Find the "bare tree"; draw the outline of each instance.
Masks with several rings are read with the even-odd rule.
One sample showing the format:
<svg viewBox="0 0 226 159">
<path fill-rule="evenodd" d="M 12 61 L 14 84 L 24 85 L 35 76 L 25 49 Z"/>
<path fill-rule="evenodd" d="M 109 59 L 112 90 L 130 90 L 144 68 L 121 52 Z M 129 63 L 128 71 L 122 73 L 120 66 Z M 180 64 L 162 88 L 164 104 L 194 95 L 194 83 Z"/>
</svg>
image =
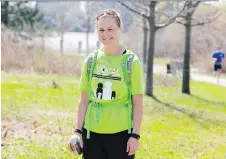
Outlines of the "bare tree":
<svg viewBox="0 0 226 159">
<path fill-rule="evenodd" d="M 56 12 L 57 29 L 60 35 L 60 54 L 63 55 L 63 54 L 64 46 L 63 48 L 64 40 L 65 25 L 66 16 L 65 18 L 65 15 L 60 13 L 61 12 Z"/>
<path fill-rule="evenodd" d="M 148 26 L 147 20 L 144 16 L 143 18 L 143 36 L 144 34 L 143 39 L 143 63 L 146 64 L 147 63 L 146 58 L 147 60 L 147 56 L 148 42 L 148 28 L 147 24 Z M 146 14 L 147 16 L 147 13 Z"/>
<path fill-rule="evenodd" d="M 94 18 L 98 11 L 99 10 L 103 7 L 102 3 L 96 2 L 88 2 L 88 1 L 83 3 L 83 9 L 82 9 L 84 16 L 85 20 L 85 24 L 83 28 L 85 28 L 82 30 L 86 32 L 86 54 L 88 55 L 90 52 L 89 37 L 89 33 L 94 30 L 90 27 L 93 26 L 95 21 Z"/>
<path fill-rule="evenodd" d="M 155 1 L 150 1 L 134 3 L 130 3 L 130 5 L 124 3 L 119 1 L 120 4 L 124 6 L 129 10 L 134 13 L 141 16 L 148 21 L 149 33 L 149 44 L 147 64 L 146 86 L 146 88 L 145 93 L 150 96 L 153 96 L 153 64 L 155 45 L 155 38 L 156 32 L 160 29 L 164 28 L 173 23 L 177 16 L 183 11 L 185 6 L 179 11 L 178 11 L 176 15 L 172 16 L 165 21 L 160 23 L 157 22 L 158 19 L 156 19 L 156 14 L 163 15 L 167 14 L 162 12 L 157 12 L 156 9 L 157 4 L 161 2 Z M 144 13 L 143 13 L 143 10 L 148 12 L 150 14 L 148 15 Z M 131 4 L 135 6 L 136 7 L 131 7 Z M 140 7 L 140 12 L 138 7 Z"/>
<path fill-rule="evenodd" d="M 220 14 L 217 13 L 217 10 L 212 17 L 204 20 L 198 20 L 193 18 L 193 16 L 197 8 L 201 2 L 202 1 L 186 1 L 185 4 L 186 7 L 184 11 L 181 15 L 179 15 L 176 21 L 178 23 L 184 25 L 185 29 L 185 44 L 183 68 L 182 90 L 182 93 L 189 94 L 190 94 L 190 52 L 191 34 L 191 30 L 193 26 L 203 25 L 207 23 L 210 23 L 212 20 L 217 19 L 217 18 Z"/>
<path fill-rule="evenodd" d="M 45 48 L 46 39 L 45 41 L 46 37 L 52 36 L 52 34 L 53 30 L 49 29 L 51 28 L 44 24 L 40 24 L 36 26 L 36 31 L 37 29 L 36 34 L 36 36 L 40 37 L 42 48 L 41 52 L 39 53 L 43 53 L 41 54 L 45 53 L 46 46 Z"/>
<path fill-rule="evenodd" d="M 60 38 L 60 43 L 59 41 L 60 49 L 60 54 L 63 55 L 64 53 L 64 41 L 65 31 L 68 30 L 72 30 L 77 26 L 81 23 L 78 19 L 79 15 L 80 17 L 79 11 L 80 11 L 78 6 L 79 2 L 39 2 L 40 7 L 45 14 L 46 12 L 46 21 L 51 22 L 55 27 L 56 25 L 56 30 Z"/>
<path fill-rule="evenodd" d="M 91 2 L 86 1 L 88 2 L 86 2 L 85 11 L 86 25 L 86 53 L 88 56 L 89 52 L 89 34 L 91 27 L 90 29 L 91 23 L 90 25 L 91 19 L 91 14 L 90 16 L 91 12 L 90 13 L 91 7 L 90 9 Z"/>
<path fill-rule="evenodd" d="M 60 36 L 60 54 L 63 55 L 64 53 L 64 39 L 65 29 L 68 24 L 69 20 L 69 15 L 70 11 L 67 9 L 72 7 L 70 7 L 71 3 L 69 2 L 60 2 L 59 6 L 57 6 L 55 14 L 57 30 Z"/>
</svg>

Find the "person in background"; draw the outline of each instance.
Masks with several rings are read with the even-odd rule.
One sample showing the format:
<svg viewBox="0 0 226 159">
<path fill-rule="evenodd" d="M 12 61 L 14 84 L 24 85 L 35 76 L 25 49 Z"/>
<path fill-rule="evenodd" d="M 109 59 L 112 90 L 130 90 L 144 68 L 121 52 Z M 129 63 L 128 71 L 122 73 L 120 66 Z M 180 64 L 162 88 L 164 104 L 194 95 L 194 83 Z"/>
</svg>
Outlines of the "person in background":
<svg viewBox="0 0 226 159">
<path fill-rule="evenodd" d="M 217 48 L 212 54 L 213 61 L 214 65 L 213 70 L 214 68 L 213 74 L 216 78 L 217 75 L 217 83 L 219 83 L 219 80 L 222 73 L 222 69 L 224 64 L 225 59 L 224 61 L 225 54 L 222 49 L 222 47 L 217 47 Z"/>
</svg>

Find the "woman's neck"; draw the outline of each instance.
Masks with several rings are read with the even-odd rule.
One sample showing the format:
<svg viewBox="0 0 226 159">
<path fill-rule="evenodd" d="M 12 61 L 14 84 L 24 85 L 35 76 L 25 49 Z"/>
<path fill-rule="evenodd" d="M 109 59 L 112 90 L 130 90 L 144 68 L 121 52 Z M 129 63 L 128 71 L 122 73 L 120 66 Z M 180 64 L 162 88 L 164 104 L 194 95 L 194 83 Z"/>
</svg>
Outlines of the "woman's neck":
<svg viewBox="0 0 226 159">
<path fill-rule="evenodd" d="M 104 46 L 103 49 L 104 53 L 108 55 L 121 55 L 122 51 L 122 46 L 119 44 L 114 44 L 116 45 Z"/>
</svg>

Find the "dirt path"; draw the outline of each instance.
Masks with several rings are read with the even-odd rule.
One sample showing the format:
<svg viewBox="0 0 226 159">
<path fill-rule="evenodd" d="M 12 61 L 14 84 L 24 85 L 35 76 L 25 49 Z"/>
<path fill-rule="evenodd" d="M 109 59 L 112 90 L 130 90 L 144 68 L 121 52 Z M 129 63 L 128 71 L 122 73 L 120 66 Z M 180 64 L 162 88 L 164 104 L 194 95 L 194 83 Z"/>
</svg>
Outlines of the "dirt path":
<svg viewBox="0 0 226 159">
<path fill-rule="evenodd" d="M 191 70 L 191 80 L 193 80 L 198 81 L 211 83 L 219 85 L 226 87 L 226 79 L 222 78 L 220 80 L 218 84 L 217 81 L 214 77 L 213 77 L 205 75 L 203 75 L 196 73 L 192 68 Z M 165 67 L 162 65 L 155 64 L 154 67 L 154 73 L 158 73 L 161 74 L 166 75 L 166 67 Z"/>
</svg>

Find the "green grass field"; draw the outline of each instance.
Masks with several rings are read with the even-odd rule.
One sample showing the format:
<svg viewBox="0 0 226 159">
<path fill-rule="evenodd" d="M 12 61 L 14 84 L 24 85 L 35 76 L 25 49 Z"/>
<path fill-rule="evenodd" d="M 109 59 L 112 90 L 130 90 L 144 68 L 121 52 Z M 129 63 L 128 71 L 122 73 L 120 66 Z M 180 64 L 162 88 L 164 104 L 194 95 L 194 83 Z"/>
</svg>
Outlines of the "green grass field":
<svg viewBox="0 0 226 159">
<path fill-rule="evenodd" d="M 165 65 L 170 62 L 170 59 L 166 58 L 162 58 L 158 57 L 157 59 L 155 56 L 154 60 L 154 64 Z"/>
<path fill-rule="evenodd" d="M 191 96 L 181 94 L 181 83 L 171 77 L 155 76 L 154 88 L 155 99 L 145 96 L 145 101 L 144 114 L 141 133 L 140 148 L 136 155 L 136 159 L 222 159 L 226 158 L 226 88 L 210 84 L 195 82 L 191 82 Z M 2 136 L 2 154 L 2 159 L 9 159 L 77 159 L 82 158 L 73 156 L 67 149 L 67 143 L 73 131 L 73 126 L 75 122 L 75 114 L 77 107 L 79 97 L 78 86 L 79 79 L 73 77 L 53 76 L 40 76 L 35 74 L 29 75 L 15 75 L 2 72 Z M 59 86 L 56 89 L 54 82 Z"/>
</svg>

